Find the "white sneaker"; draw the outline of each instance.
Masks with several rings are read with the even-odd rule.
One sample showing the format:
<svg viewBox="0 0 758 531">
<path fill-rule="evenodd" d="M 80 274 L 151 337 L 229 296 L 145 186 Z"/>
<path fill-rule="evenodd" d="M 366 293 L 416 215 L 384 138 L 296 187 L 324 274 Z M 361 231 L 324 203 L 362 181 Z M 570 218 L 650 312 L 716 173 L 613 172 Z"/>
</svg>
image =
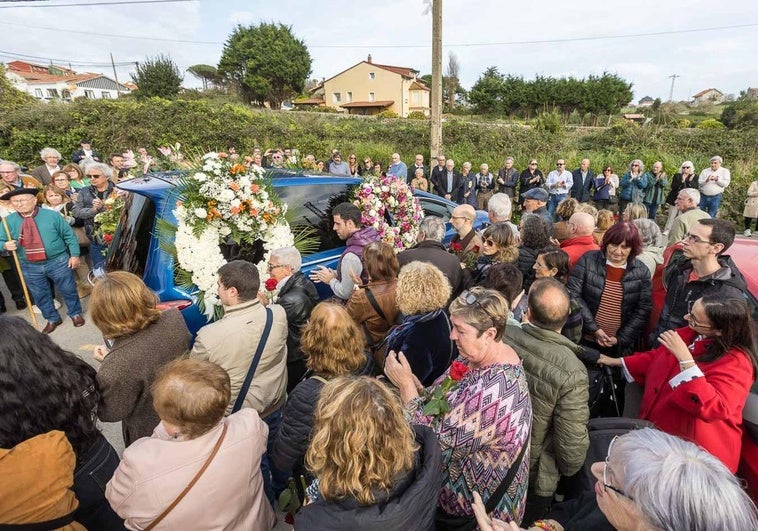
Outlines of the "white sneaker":
<svg viewBox="0 0 758 531">
<path fill-rule="evenodd" d="M 750 229 L 746 229 L 743 234 L 744 236 L 749 237 L 752 235 L 752 231 Z"/>
<path fill-rule="evenodd" d="M 40 315 L 42 314 L 41 310 L 39 309 L 37 305 L 33 305 L 32 308 L 33 312 Z M 54 299 L 54 306 L 56 310 L 60 308 L 61 304 L 58 300 Z"/>
</svg>

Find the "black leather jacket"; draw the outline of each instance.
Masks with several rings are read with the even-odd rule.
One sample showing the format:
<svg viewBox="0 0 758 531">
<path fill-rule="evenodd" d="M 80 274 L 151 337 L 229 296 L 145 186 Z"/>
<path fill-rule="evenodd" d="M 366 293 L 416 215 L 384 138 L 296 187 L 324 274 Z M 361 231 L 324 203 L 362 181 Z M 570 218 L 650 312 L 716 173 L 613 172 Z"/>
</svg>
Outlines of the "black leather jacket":
<svg viewBox="0 0 758 531">
<path fill-rule="evenodd" d="M 318 294 L 315 286 L 302 272 L 298 271 L 291 276 L 279 290 L 277 303 L 284 308 L 288 323 L 287 354 L 288 362 L 300 360 L 303 356 L 300 346 L 301 328 L 309 318 L 314 307 L 319 301 Z"/>
</svg>

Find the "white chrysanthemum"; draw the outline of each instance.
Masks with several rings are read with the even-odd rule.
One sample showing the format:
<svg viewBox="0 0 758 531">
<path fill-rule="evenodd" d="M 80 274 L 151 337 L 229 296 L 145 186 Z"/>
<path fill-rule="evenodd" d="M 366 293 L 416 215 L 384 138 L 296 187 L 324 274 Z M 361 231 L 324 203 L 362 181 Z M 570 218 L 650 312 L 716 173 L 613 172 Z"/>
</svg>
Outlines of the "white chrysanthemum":
<svg viewBox="0 0 758 531">
<path fill-rule="evenodd" d="M 195 216 L 198 218 L 204 219 L 207 217 L 207 213 L 206 209 L 202 208 L 196 208 L 194 211 Z"/>
</svg>

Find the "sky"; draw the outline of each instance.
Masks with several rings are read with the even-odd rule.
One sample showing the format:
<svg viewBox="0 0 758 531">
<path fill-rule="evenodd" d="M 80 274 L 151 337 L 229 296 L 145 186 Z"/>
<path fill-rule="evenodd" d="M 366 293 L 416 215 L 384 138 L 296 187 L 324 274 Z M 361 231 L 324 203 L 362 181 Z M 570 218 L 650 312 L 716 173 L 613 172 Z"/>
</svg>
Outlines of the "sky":
<svg viewBox="0 0 758 531">
<path fill-rule="evenodd" d="M 490 65 L 504 73 L 531 79 L 536 75 L 585 77 L 592 74 L 615 73 L 633 84 L 634 102 L 647 95 L 667 101 L 675 73 L 673 100 L 685 100 L 710 86 L 735 95 L 750 86 L 758 87 L 758 4 L 753 0 L 723 0 L 717 3 L 703 0 L 587 0 L 563 1 L 443 0 L 443 39 L 444 65 L 451 51 L 459 59 L 461 84 L 468 90 Z M 138 0 L 59 0 L 12 2 L 0 0 L 0 61 L 24 60 L 68 65 L 80 72 L 101 72 L 112 77 L 110 53 L 117 65 L 118 80 L 127 82 L 134 63 L 159 54 L 169 55 L 184 73 L 184 86 L 199 87 L 201 82 L 183 70 L 194 64 L 218 64 L 226 40 L 237 24 L 248 25 L 275 21 L 291 27 L 294 35 L 304 41 L 312 57 L 312 78 L 330 77 L 372 55 L 374 63 L 411 67 L 423 74 L 431 72 L 431 14 L 427 12 L 427 0 L 343 0 L 315 1 L 206 0 L 142 3 Z M 50 7 L 64 4 L 80 4 L 72 7 Z"/>
</svg>

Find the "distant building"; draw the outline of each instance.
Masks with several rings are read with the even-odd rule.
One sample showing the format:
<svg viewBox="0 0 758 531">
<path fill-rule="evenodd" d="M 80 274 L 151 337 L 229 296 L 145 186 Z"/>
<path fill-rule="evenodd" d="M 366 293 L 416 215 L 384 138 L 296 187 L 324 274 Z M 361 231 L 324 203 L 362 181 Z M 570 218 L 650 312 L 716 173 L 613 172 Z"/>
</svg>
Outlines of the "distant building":
<svg viewBox="0 0 758 531">
<path fill-rule="evenodd" d="M 311 90 L 309 98 L 294 101 L 295 106 L 325 106 L 355 114 L 371 115 L 386 110 L 394 112 L 403 118 L 413 111 L 420 111 L 426 115 L 430 115 L 430 89 L 421 81 L 417 79 L 419 72 L 411 68 L 373 63 L 371 54 L 367 59 L 356 64 L 330 78 L 324 80 Z"/>
<path fill-rule="evenodd" d="M 625 119 L 636 123 L 642 123 L 646 122 L 646 118 L 644 114 L 634 113 L 626 113 L 621 116 Z"/>
<path fill-rule="evenodd" d="M 13 61 L 6 65 L 6 76 L 16 88 L 31 95 L 39 100 L 48 101 L 54 100 L 67 101 L 80 97 L 91 99 L 113 99 L 123 94 L 131 92 L 136 86 L 130 83 L 131 87 L 117 82 L 101 73 L 78 73 L 70 69 L 54 65 L 42 65 L 20 61 Z"/>
<path fill-rule="evenodd" d="M 758 100 L 758 88 L 748 88 L 746 91 L 746 98 L 750 100 Z"/>
<path fill-rule="evenodd" d="M 699 92 L 693 96 L 692 105 L 700 105 L 712 103 L 719 103 L 723 102 L 724 98 L 724 94 L 717 89 L 713 88 L 709 88 Z"/>
<path fill-rule="evenodd" d="M 653 98 L 649 96 L 646 96 L 641 99 L 640 99 L 638 103 L 638 107 L 647 107 L 652 106 L 654 102 Z"/>
</svg>

